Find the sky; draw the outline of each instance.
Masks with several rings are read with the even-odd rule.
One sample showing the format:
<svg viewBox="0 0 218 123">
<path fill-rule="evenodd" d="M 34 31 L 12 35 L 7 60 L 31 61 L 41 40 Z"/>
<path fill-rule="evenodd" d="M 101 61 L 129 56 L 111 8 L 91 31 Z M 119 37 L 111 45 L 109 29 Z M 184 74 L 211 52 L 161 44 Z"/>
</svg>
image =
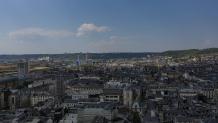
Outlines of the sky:
<svg viewBox="0 0 218 123">
<path fill-rule="evenodd" d="M 169 50 L 177 50 L 194 48 L 203 49 L 203 48 L 218 47 L 218 0 L 0 0 L 0 54 L 36 54 L 40 53 L 44 54 L 61 53 L 88 52 L 159 52 Z"/>
</svg>

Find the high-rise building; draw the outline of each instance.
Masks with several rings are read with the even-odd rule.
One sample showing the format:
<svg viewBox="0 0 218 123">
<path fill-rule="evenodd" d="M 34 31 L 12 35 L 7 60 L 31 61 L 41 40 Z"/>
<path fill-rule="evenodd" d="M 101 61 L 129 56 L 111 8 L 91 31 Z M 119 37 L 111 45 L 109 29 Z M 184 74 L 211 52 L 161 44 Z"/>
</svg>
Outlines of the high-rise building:
<svg viewBox="0 0 218 123">
<path fill-rule="evenodd" d="M 63 76 L 61 75 L 56 75 L 55 90 L 55 95 L 56 101 L 59 101 L 56 103 L 60 103 L 61 102 L 64 95 L 64 85 Z"/>
<path fill-rule="evenodd" d="M 78 70 L 80 70 L 81 61 L 80 60 L 80 55 L 77 56 L 76 65 Z"/>
<path fill-rule="evenodd" d="M 29 68 L 28 61 L 24 61 L 26 62 L 20 62 L 17 64 L 18 76 L 19 79 L 23 79 L 27 77 L 29 70 Z"/>
<path fill-rule="evenodd" d="M 88 53 L 86 53 L 85 58 L 86 65 L 88 62 Z"/>
</svg>

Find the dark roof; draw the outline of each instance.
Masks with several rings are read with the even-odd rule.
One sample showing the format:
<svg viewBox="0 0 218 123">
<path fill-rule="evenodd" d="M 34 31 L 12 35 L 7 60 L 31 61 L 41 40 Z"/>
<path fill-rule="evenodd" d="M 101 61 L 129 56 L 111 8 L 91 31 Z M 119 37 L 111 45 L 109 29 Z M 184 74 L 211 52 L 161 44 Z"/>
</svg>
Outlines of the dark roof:
<svg viewBox="0 0 218 123">
<path fill-rule="evenodd" d="M 122 95 L 122 90 L 118 89 L 104 89 L 103 92 L 104 95 Z"/>
<path fill-rule="evenodd" d="M 18 79 L 18 77 L 13 76 L 10 76 L 6 77 L 1 77 L 0 79 L 0 83 L 10 82 L 13 81 L 17 81 Z"/>
</svg>

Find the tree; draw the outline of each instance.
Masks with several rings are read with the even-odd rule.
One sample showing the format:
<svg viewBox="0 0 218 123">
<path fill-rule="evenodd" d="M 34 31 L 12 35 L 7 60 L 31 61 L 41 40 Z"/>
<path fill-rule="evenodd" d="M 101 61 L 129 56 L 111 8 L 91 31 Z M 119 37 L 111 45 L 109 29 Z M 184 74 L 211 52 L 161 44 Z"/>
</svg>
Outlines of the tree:
<svg viewBox="0 0 218 123">
<path fill-rule="evenodd" d="M 133 123 L 141 123 L 141 120 L 138 112 L 133 112 Z"/>
<path fill-rule="evenodd" d="M 207 97 L 202 94 L 198 94 L 198 100 L 203 101 L 201 102 L 207 103 Z"/>
</svg>

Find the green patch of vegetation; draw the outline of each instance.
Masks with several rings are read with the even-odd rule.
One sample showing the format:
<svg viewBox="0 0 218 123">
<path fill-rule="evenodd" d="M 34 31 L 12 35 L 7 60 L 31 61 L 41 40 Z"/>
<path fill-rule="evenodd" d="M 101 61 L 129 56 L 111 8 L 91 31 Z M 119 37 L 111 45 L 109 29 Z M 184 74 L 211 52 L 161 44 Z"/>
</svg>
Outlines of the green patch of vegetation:
<svg viewBox="0 0 218 123">
<path fill-rule="evenodd" d="M 210 48 L 208 49 L 196 49 L 182 50 L 168 51 L 166 51 L 162 53 L 161 54 L 165 56 L 177 57 L 192 56 L 196 56 L 204 54 L 209 54 L 218 53 L 218 48 Z"/>
</svg>

